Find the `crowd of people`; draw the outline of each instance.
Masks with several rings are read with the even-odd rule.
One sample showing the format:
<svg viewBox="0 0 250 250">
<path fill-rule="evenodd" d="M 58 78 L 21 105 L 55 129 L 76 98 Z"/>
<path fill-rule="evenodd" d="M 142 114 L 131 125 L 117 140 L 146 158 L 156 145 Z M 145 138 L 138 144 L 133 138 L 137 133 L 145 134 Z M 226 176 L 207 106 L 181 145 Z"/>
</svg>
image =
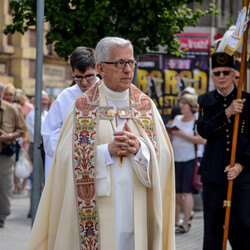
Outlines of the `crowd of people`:
<svg viewBox="0 0 250 250">
<path fill-rule="evenodd" d="M 204 217 L 204 250 L 222 249 L 223 230 L 225 211 L 222 201 L 226 199 L 228 180 L 235 180 L 229 236 L 229 240 L 233 249 L 250 250 L 248 238 L 250 231 L 249 197 L 250 179 L 249 161 L 250 155 L 249 135 L 250 95 L 243 92 L 243 99 L 236 99 L 239 75 L 233 57 L 221 52 L 212 54 L 212 68 L 211 77 L 215 85 L 215 90 L 198 96 L 194 88 L 185 85 L 180 89 L 177 84 L 179 103 L 172 110 L 171 119 L 165 125 L 152 99 L 132 84 L 136 62 L 131 41 L 117 37 L 105 37 L 99 41 L 95 49 L 84 47 L 77 47 L 70 56 L 73 81 L 71 86 L 63 90 L 48 110 L 49 97 L 43 90 L 42 95 L 41 135 L 45 156 L 42 176 L 44 183 L 43 191 L 31 234 L 28 249 L 97 249 L 154 249 L 175 250 L 175 234 L 181 234 L 190 232 L 194 215 L 194 205 L 193 194 L 198 192 L 192 184 L 195 165 L 198 161 L 200 165 L 199 173 L 203 184 L 202 194 Z M 22 147 L 29 152 L 29 158 L 33 161 L 34 131 L 34 106 L 27 98 L 23 92 L 8 84 L 2 88 L 0 127 L 1 137 L 0 159 L 6 167 L 1 172 L 11 169 L 18 160 L 18 152 Z M 22 192 L 26 185 L 26 178 L 21 182 L 13 175 L 13 171 L 8 171 L 8 181 L 0 181 L 0 227 L 4 227 L 4 222 L 10 211 L 10 201 L 13 181 L 15 192 Z M 238 144 L 234 166 L 230 166 L 230 160 L 235 114 L 240 114 Z M 5 146 L 14 144 L 16 149 L 12 156 L 4 153 Z M 153 95 L 152 78 L 147 74 L 148 85 Z"/>
<path fill-rule="evenodd" d="M 34 111 L 35 113 L 33 98 L 29 98 L 21 89 L 16 89 L 13 84 L 8 84 L 4 85 L 0 83 L 1 108 L 0 128 L 1 134 L 0 139 L 1 143 L 0 156 L 1 160 L 4 159 L 1 163 L 1 173 L 0 196 L 1 196 L 0 203 L 0 227 L 4 227 L 6 217 L 10 214 L 10 202 L 13 194 L 24 194 L 32 188 L 32 184 L 27 182 L 29 180 L 31 183 L 32 179 L 33 146 L 34 140 Z M 49 98 L 47 94 L 44 90 L 42 93 L 42 123 L 47 113 Z M 17 171 L 17 165 L 27 165 L 27 161 L 30 167 L 29 170 L 25 175 Z M 27 216 L 31 218 L 30 211 Z"/>
</svg>

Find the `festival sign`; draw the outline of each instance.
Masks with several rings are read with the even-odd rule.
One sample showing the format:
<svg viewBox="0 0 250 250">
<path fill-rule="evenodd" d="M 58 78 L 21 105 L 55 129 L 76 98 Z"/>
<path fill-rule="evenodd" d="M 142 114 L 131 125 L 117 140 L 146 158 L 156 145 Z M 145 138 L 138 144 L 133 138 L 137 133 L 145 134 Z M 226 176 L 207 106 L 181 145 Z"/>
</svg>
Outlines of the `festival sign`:
<svg viewBox="0 0 250 250">
<path fill-rule="evenodd" d="M 167 122 L 171 113 L 172 107 L 177 105 L 182 91 L 187 86 L 193 87 L 198 95 L 202 94 L 208 91 L 209 83 L 209 67 L 210 41 L 210 33 L 182 33 L 177 36 L 181 44 L 181 49 L 185 51 L 183 58 L 178 58 L 174 55 L 168 55 L 157 53 L 149 53 L 139 56 L 137 74 L 137 85 L 141 90 L 152 98 L 156 105 L 164 121 Z"/>
</svg>

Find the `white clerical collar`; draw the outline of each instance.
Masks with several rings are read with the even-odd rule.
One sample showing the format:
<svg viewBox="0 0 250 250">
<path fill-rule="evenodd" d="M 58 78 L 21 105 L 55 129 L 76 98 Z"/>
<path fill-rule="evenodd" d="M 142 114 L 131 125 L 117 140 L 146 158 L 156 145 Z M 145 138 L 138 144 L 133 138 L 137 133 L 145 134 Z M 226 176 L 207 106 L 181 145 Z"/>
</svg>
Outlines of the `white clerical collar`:
<svg viewBox="0 0 250 250">
<path fill-rule="evenodd" d="M 117 100 L 124 100 L 128 98 L 129 93 L 129 89 L 126 90 L 122 92 L 116 92 L 111 90 L 106 86 L 104 82 L 103 81 L 104 90 L 106 97 L 110 99 Z"/>
<path fill-rule="evenodd" d="M 224 95 L 217 89 L 217 92 L 224 97 L 225 97 L 231 94 L 231 93 L 234 89 L 234 85 L 233 85 L 231 90 L 228 94 Z"/>
</svg>

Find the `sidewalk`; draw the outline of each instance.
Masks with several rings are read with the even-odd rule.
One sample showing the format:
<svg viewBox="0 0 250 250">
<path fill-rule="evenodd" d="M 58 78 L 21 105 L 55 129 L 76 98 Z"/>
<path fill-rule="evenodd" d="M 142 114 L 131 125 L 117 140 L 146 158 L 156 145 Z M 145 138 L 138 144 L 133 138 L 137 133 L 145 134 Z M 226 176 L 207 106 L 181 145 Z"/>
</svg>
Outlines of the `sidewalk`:
<svg viewBox="0 0 250 250">
<path fill-rule="evenodd" d="M 189 232 L 188 233 L 180 234 L 176 234 L 176 250 L 202 250 L 203 236 L 203 211 L 195 211 L 194 217 L 192 221 L 192 225 Z"/>
<path fill-rule="evenodd" d="M 176 234 L 176 250 L 202 250 L 203 244 L 203 211 L 202 202 L 200 194 L 196 194 L 195 196 L 194 194 L 194 216 L 192 220 L 192 225 L 189 232 L 188 233 L 180 234 Z M 227 246 L 227 250 L 232 250 L 228 242 Z"/>
<path fill-rule="evenodd" d="M 14 195 L 12 201 L 11 212 L 12 210 L 11 216 L 7 217 L 4 228 L 0 228 L 0 249 L 7 250 L 25 250 L 29 239 L 31 227 L 31 219 L 28 219 L 27 216 L 29 208 L 29 198 L 28 194 L 23 194 L 19 195 Z M 202 250 L 203 228 L 203 211 L 195 211 L 195 213 L 190 231 L 188 233 L 176 235 L 176 250 Z M 227 250 L 231 250 L 228 243 Z"/>
<path fill-rule="evenodd" d="M 30 199 L 27 192 L 24 194 L 14 195 L 11 204 L 11 215 L 7 217 L 4 228 L 0 228 L 0 249 L 5 250 L 24 250 L 26 249 L 29 238 L 31 227 L 31 219 L 27 218 L 28 211 L 29 209 L 29 205 Z"/>
</svg>

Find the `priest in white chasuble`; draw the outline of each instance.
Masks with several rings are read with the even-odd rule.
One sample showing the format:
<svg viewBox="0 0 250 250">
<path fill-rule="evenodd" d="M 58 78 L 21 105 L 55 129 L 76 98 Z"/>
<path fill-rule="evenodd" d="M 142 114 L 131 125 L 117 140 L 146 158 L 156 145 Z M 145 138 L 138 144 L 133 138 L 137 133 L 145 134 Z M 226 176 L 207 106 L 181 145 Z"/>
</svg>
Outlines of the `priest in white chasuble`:
<svg viewBox="0 0 250 250">
<path fill-rule="evenodd" d="M 175 198 L 173 154 L 170 142 L 160 115 L 152 100 L 132 84 L 136 62 L 133 53 L 133 47 L 131 41 L 116 37 L 104 37 L 97 45 L 95 51 L 98 72 L 102 77 L 102 81 L 98 82 L 77 99 L 68 112 L 61 132 L 50 173 L 43 192 L 32 231 L 28 249 L 72 250 L 76 249 L 103 250 L 175 250 L 174 220 Z"/>
</svg>

